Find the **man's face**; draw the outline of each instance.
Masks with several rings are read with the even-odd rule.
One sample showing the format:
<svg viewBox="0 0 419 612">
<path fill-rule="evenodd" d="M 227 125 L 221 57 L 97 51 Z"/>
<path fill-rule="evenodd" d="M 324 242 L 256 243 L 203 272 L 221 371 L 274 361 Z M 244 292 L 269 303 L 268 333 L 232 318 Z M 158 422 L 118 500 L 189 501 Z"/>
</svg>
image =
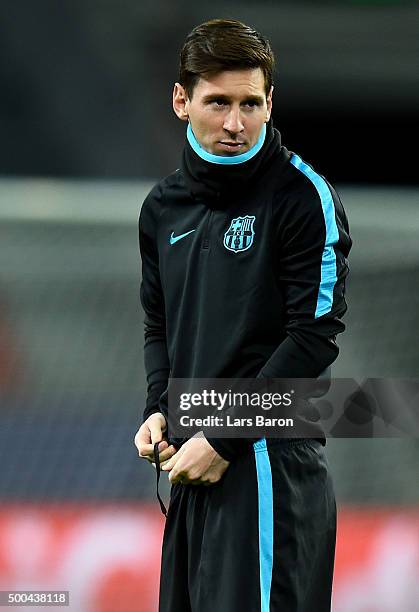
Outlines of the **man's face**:
<svg viewBox="0 0 419 612">
<path fill-rule="evenodd" d="M 177 116 L 183 120 L 189 120 L 196 139 L 207 152 L 218 155 L 230 156 L 244 153 L 255 145 L 259 137 L 263 124 L 270 119 L 272 104 L 272 89 L 266 97 L 264 77 L 261 68 L 256 68 L 222 72 L 206 78 L 200 78 L 193 91 L 192 100 L 188 97 L 184 89 L 179 83 L 175 84 L 173 95 L 173 107 Z"/>
</svg>

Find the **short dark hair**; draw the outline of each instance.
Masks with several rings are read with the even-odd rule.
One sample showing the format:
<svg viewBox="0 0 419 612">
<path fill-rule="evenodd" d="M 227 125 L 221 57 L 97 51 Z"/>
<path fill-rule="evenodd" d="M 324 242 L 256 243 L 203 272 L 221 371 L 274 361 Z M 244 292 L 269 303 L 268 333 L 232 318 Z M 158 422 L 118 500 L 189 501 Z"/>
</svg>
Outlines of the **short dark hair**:
<svg viewBox="0 0 419 612">
<path fill-rule="evenodd" d="M 258 32 L 240 21 L 227 19 L 214 19 L 196 26 L 187 37 L 180 54 L 179 82 L 185 89 L 190 98 L 200 77 L 214 75 L 226 70 L 235 70 L 260 67 L 264 75 L 266 96 L 269 94 L 273 81 L 274 57 L 269 41 Z"/>
</svg>

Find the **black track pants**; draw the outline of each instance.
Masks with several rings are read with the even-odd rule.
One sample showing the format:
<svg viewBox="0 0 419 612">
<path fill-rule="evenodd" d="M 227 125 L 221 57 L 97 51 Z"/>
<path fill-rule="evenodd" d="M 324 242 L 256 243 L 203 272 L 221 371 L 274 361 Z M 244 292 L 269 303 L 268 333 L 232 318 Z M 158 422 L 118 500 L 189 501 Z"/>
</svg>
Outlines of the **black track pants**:
<svg viewBox="0 0 419 612">
<path fill-rule="evenodd" d="M 336 508 L 333 488 L 323 446 L 316 440 L 290 441 L 263 439 L 254 444 L 253 451 L 231 463 L 220 482 L 210 486 L 199 486 L 176 484 L 172 488 L 163 544 L 159 612 L 328 612 L 330 608 L 336 533 Z"/>
</svg>

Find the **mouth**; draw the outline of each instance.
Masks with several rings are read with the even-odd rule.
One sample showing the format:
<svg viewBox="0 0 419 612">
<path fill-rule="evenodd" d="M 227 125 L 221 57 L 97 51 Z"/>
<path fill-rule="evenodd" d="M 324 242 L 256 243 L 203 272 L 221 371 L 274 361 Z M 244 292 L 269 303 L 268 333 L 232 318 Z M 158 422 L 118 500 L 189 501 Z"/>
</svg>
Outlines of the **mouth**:
<svg viewBox="0 0 419 612">
<path fill-rule="evenodd" d="M 246 144 L 242 142 L 228 141 L 219 141 L 219 144 L 223 150 L 230 152 L 237 152 L 241 150 L 245 145 Z"/>
</svg>

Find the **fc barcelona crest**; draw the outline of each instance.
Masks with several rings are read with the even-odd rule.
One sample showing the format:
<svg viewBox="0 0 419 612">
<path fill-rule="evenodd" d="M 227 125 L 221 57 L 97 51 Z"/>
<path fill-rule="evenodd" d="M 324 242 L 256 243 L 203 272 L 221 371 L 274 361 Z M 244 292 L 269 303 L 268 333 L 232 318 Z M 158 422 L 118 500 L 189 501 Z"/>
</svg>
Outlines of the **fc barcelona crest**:
<svg viewBox="0 0 419 612">
<path fill-rule="evenodd" d="M 255 216 L 245 215 L 247 216 L 234 218 L 231 222 L 229 229 L 224 233 L 224 245 L 227 249 L 236 253 L 242 251 L 249 249 L 253 243 L 255 233 L 253 227 L 255 219 Z"/>
</svg>

